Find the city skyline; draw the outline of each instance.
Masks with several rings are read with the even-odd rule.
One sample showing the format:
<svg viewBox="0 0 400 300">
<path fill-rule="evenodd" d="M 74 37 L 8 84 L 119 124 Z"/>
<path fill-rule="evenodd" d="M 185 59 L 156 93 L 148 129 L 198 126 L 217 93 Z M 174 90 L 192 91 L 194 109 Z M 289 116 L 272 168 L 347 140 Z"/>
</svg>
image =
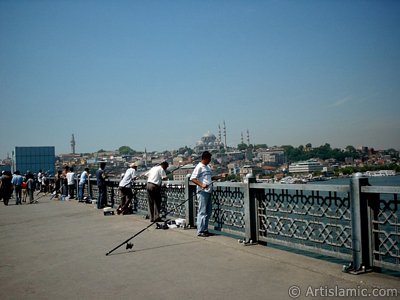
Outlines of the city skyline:
<svg viewBox="0 0 400 300">
<path fill-rule="evenodd" d="M 310 142 L 315 147 L 328 143 L 334 148 L 365 146 L 377 149 L 400 148 L 400 100 L 400 2 L 393 1 L 176 1 L 58 1 L 0 1 L 0 8 L 0 126 L 0 158 L 4 158 L 17 146 L 55 146 L 57 153 L 71 153 L 71 134 L 75 136 L 77 153 L 91 153 L 101 149 L 114 150 L 124 145 L 138 151 L 160 151 L 177 149 L 186 146 L 193 148 L 198 140 L 208 131 L 218 136 L 218 126 L 226 122 L 227 146 L 237 146 L 249 130 L 251 144 L 284 145 L 300 146 Z"/>
<path fill-rule="evenodd" d="M 197 147 L 197 142 L 195 147 L 190 147 L 186 145 L 182 145 L 175 148 L 159 150 L 149 149 L 135 149 L 130 146 L 125 144 L 119 146 L 114 149 L 106 149 L 100 148 L 96 150 L 87 152 L 79 152 L 75 150 L 76 145 L 74 135 L 73 133 L 73 140 L 70 140 L 70 150 L 65 152 L 59 152 L 55 149 L 56 156 L 59 155 L 68 155 L 72 154 L 76 155 L 87 154 L 95 154 L 100 151 L 109 152 L 114 152 L 118 151 L 122 147 L 128 147 L 135 151 L 139 153 L 149 153 L 169 151 L 176 151 L 182 148 L 188 147 L 193 150 Z M 281 149 L 282 147 L 291 146 L 295 148 L 304 147 L 309 147 L 306 145 L 311 144 L 311 149 L 316 149 L 324 146 L 328 143 L 331 147 L 331 149 L 340 149 L 345 151 L 347 147 L 354 147 L 356 150 L 363 151 L 365 147 L 369 149 L 373 149 L 376 151 L 382 151 L 391 149 L 395 149 L 396 151 L 400 151 L 400 150 L 392 147 L 387 148 L 377 149 L 367 145 L 354 145 L 350 144 L 345 147 L 336 147 L 331 144 L 332 143 L 326 142 L 317 145 L 310 143 L 302 143 L 298 145 L 287 144 L 277 145 L 268 145 L 265 143 L 258 143 L 256 144 L 252 143 L 248 144 L 248 139 L 243 137 L 243 143 L 247 145 L 255 146 L 259 146 L 266 145 L 268 149 L 272 150 L 277 149 Z M 51 145 L 23 145 L 21 146 L 16 146 L 17 148 L 44 147 L 55 147 Z M 223 140 L 221 147 L 226 149 L 231 148 L 237 149 L 242 144 L 242 140 L 238 145 L 227 145 L 226 148 Z M 210 133 L 216 137 L 216 141 L 218 142 L 218 137 L 211 132 L 207 132 L 204 136 L 209 136 Z M 12 157 L 12 153 L 15 149 L 14 147 L 6 156 Z M 7 158 L 5 157 L 0 157 L 0 160 Z"/>
</svg>

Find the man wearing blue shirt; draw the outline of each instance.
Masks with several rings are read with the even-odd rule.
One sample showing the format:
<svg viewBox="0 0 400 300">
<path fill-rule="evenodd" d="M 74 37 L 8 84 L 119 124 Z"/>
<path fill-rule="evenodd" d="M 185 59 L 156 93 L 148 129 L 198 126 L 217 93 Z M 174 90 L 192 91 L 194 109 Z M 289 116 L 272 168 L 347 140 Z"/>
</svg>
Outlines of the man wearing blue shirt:
<svg viewBox="0 0 400 300">
<path fill-rule="evenodd" d="M 16 205 L 22 205 L 21 201 L 22 193 L 22 188 L 21 186 L 23 182 L 23 178 L 20 174 L 20 172 L 18 169 L 17 172 L 16 170 L 12 179 L 12 183 L 14 187 L 16 198 Z"/>
<path fill-rule="evenodd" d="M 78 192 L 78 199 L 79 201 L 83 201 L 84 199 L 84 194 L 85 186 L 88 180 L 89 176 L 89 168 L 85 168 L 80 177 Z"/>
</svg>

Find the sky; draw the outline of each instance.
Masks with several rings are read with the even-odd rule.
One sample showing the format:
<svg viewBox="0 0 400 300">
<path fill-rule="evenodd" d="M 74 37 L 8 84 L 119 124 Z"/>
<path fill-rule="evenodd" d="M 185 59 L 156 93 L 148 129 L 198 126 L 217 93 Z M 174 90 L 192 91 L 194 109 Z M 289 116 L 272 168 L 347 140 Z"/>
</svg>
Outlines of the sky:
<svg viewBox="0 0 400 300">
<path fill-rule="evenodd" d="M 266 144 L 270 146 L 311 144 L 315 147 L 329 143 L 332 148 L 367 146 L 377 149 L 400 148 L 400 1 L 382 0 L 302 0 L 298 1 L 250 0 L 145 0 L 141 1 L 101 0 L 0 0 L 0 159 L 11 153 L 15 146 L 55 146 L 56 154 L 71 153 L 70 140 L 74 133 L 77 153 L 117 149 L 122 146 L 128 146 L 137 151 L 157 151 L 172 150 L 187 146 L 193 148 L 203 135 L 209 132 L 218 136 L 218 129 L 225 121 L 228 146 L 237 146 L 249 131 L 251 144 Z"/>
</svg>

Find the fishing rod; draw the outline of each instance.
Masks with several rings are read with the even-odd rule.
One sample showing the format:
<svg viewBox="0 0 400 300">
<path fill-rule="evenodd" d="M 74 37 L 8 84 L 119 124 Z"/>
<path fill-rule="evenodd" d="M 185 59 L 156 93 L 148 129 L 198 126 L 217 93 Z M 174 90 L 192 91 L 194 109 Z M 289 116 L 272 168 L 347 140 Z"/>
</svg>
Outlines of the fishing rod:
<svg viewBox="0 0 400 300">
<path fill-rule="evenodd" d="M 62 184 L 58 190 L 54 190 L 50 199 L 51 201 L 60 191 L 61 193 L 61 191 L 63 187 Z"/>
<path fill-rule="evenodd" d="M 156 223 L 160 221 L 158 220 L 152 222 L 144 228 L 126 240 L 111 250 L 107 253 L 106 252 L 106 256 L 110 255 L 113 252 L 125 244 L 126 244 L 126 249 L 132 249 L 134 245 L 133 243 L 129 243 L 132 239 L 139 235 L 146 230 Z M 183 205 L 199 193 L 202 190 L 200 190 L 198 191 L 187 199 L 182 202 L 177 206 L 173 209 L 163 214 L 161 218 L 165 218 L 168 215 L 173 212 L 178 208 Z"/>
<path fill-rule="evenodd" d="M 167 175 L 168 175 L 182 168 L 183 167 L 187 166 L 187 164 L 183 164 L 185 165 L 181 165 L 171 171 L 166 170 Z M 146 171 L 136 177 L 136 180 L 142 178 L 147 177 L 146 173 L 147 175 L 149 171 L 150 170 L 146 170 Z M 201 156 L 201 154 L 198 155 L 193 158 L 192 156 L 192 163 L 199 159 Z M 160 166 L 163 163 L 159 163 L 152 167 Z"/>
<path fill-rule="evenodd" d="M 132 184 L 135 185 L 135 181 L 143 177 L 143 178 L 148 176 L 149 170 L 147 170 L 141 174 L 136 176 L 133 178 L 124 186 L 121 188 L 126 188 Z M 174 172 L 187 165 L 187 164 L 179 166 L 178 167 L 170 171 L 168 171 L 168 169 L 165 170 L 167 175 L 171 174 Z M 196 161 L 201 155 L 197 155 L 197 156 L 192 157 L 192 162 Z M 126 203 L 126 206 L 129 207 L 129 205 L 135 205 L 132 203 L 132 199 Z M 167 161 L 162 161 L 164 162 L 159 163 L 152 167 L 153 168 L 161 165 Z M 124 210 L 122 209 L 121 211 L 121 207 L 118 207 L 117 212 L 120 211 L 120 212 Z M 123 179 L 123 176 L 120 181 L 120 183 Z"/>
<path fill-rule="evenodd" d="M 44 197 L 45 196 L 47 195 L 45 194 L 42 195 L 38 197 L 39 198 L 34 199 L 32 203 L 38 203 L 38 200 Z"/>
<path fill-rule="evenodd" d="M 139 235 L 146 230 L 159 221 L 153 221 L 147 226 L 126 240 L 111 250 L 107 253 L 106 252 L 106 256 L 110 255 L 113 252 L 125 244 L 126 244 L 126 249 L 132 249 L 134 245 L 133 243 L 129 243 L 132 239 Z M 177 206 L 173 209 L 163 214 L 161 218 L 166 218 L 166 216 L 175 211 L 175 210 L 183 205 L 191 199 L 193 198 L 199 193 L 205 189 L 201 188 L 199 189 L 198 189 L 196 193 L 195 193 L 187 199 L 182 202 Z M 221 179 L 221 176 L 215 176 L 216 180 L 212 181 L 206 188 L 207 188 L 213 185 L 215 181 Z"/>
</svg>

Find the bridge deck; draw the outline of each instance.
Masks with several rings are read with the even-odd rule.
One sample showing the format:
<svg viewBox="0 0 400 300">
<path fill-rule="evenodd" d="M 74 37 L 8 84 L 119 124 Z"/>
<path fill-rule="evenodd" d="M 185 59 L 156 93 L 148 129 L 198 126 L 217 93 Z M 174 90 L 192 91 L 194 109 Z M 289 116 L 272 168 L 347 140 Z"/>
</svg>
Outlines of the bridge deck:
<svg viewBox="0 0 400 300">
<path fill-rule="evenodd" d="M 9 206 L 0 205 L 0 277 L 1 299 L 175 299 L 290 299 L 289 289 L 295 285 L 301 289 L 301 298 L 322 298 L 327 289 L 357 289 L 366 288 L 370 292 L 375 288 L 399 288 L 399 278 L 377 273 L 354 275 L 343 273 L 341 265 L 260 245 L 243 247 L 233 238 L 217 235 L 206 238 L 198 238 L 194 229 L 184 230 L 180 229 L 158 230 L 153 226 L 133 240 L 134 248 L 128 251 L 123 246 L 107 257 L 105 253 L 149 224 L 147 220 L 138 215 L 120 216 L 105 216 L 91 205 L 68 201 L 50 200 L 49 196 L 40 198 L 38 204 L 15 206 L 12 199 Z M 297 293 L 297 288 L 291 288 L 292 293 Z"/>
</svg>

